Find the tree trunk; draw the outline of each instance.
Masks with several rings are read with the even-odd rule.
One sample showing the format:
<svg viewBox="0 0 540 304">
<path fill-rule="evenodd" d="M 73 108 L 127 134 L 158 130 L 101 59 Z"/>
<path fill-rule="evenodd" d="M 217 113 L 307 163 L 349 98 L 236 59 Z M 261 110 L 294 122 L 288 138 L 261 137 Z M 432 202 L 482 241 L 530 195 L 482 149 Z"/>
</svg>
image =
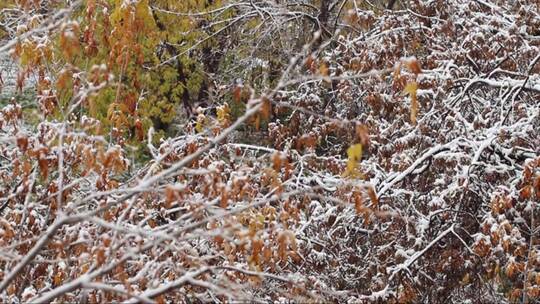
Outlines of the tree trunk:
<svg viewBox="0 0 540 304">
<path fill-rule="evenodd" d="M 388 2 L 387 9 L 392 9 L 394 5 L 396 2 L 396 0 L 391 0 Z"/>
</svg>

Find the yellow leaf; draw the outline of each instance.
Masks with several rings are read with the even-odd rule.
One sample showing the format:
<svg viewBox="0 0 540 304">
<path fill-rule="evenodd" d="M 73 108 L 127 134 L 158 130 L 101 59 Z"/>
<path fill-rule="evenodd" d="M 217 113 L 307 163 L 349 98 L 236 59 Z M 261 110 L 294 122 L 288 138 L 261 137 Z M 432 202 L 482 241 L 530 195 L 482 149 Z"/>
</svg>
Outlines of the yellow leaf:
<svg viewBox="0 0 540 304">
<path fill-rule="evenodd" d="M 358 163 L 361 159 L 363 151 L 363 147 L 362 144 L 355 144 L 348 148 L 347 153 L 348 157 L 347 166 L 345 174 L 347 176 L 353 176 L 351 177 L 361 176 L 361 174 L 358 168 Z"/>
<path fill-rule="evenodd" d="M 33 63 L 34 62 L 37 55 L 35 51 L 36 47 L 33 43 L 29 41 L 25 41 L 22 46 L 22 52 L 20 56 L 20 63 L 22 66 L 26 66 Z"/>
<path fill-rule="evenodd" d="M 195 128 L 198 133 L 201 133 L 203 130 L 206 124 L 206 117 L 202 113 L 198 115 L 196 124 Z"/>
<path fill-rule="evenodd" d="M 361 159 L 362 153 L 362 144 L 356 144 L 348 148 L 347 153 L 349 160 L 352 160 L 357 161 Z"/>
<path fill-rule="evenodd" d="M 328 76 L 329 74 L 329 70 L 327 65 L 325 64 L 327 63 L 322 62 L 319 67 L 319 74 L 322 76 Z"/>
<path fill-rule="evenodd" d="M 228 104 L 226 103 L 222 106 L 217 107 L 217 116 L 218 122 L 222 125 L 220 126 L 227 127 L 230 123 L 230 109 Z"/>
<path fill-rule="evenodd" d="M 416 82 L 414 81 L 409 83 L 408 83 L 405 88 L 404 91 L 413 97 L 414 96 L 416 98 L 417 91 L 418 87 Z"/>
<path fill-rule="evenodd" d="M 418 111 L 418 106 L 417 93 L 418 87 L 417 83 L 415 81 L 408 83 L 405 88 L 404 91 L 410 95 L 411 99 L 411 107 L 410 118 L 412 123 L 416 125 L 416 118 Z"/>
</svg>

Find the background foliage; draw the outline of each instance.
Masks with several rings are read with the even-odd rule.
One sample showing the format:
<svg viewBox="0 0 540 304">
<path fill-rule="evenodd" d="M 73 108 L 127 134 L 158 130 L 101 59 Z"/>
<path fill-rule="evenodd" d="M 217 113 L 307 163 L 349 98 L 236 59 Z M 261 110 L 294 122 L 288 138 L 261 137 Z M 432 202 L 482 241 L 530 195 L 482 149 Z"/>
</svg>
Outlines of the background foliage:
<svg viewBox="0 0 540 304">
<path fill-rule="evenodd" d="M 20 68 L 5 90 L 14 97 L 0 103 L 0 298 L 5 302 L 218 302 L 247 301 L 439 303 L 490 302 L 533 303 L 540 298 L 539 216 L 540 184 L 540 82 L 540 18 L 538 5 L 529 1 L 361 1 L 347 0 L 201 1 L 138 0 L 18 1 L 0 3 L 0 55 L 15 61 Z"/>
</svg>

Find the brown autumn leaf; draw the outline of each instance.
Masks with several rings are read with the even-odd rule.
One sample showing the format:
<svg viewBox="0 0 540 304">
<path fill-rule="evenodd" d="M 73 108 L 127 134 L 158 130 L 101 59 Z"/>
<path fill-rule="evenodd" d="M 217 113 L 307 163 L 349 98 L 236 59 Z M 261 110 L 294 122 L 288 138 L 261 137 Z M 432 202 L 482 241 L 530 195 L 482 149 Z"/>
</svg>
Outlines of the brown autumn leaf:
<svg viewBox="0 0 540 304">
<path fill-rule="evenodd" d="M 261 115 L 264 120 L 268 121 L 270 118 L 271 113 L 272 109 L 272 105 L 270 100 L 266 97 L 263 97 L 262 100 L 262 106 L 260 112 Z"/>
<path fill-rule="evenodd" d="M 277 172 L 279 172 L 281 170 L 282 164 L 282 158 L 281 153 L 277 152 L 272 155 L 272 168 Z"/>
<path fill-rule="evenodd" d="M 62 270 L 57 270 L 53 278 L 53 281 L 55 286 L 59 286 L 62 282 L 64 277 L 64 274 Z"/>
<path fill-rule="evenodd" d="M 369 131 L 368 127 L 364 124 L 356 124 L 355 129 L 356 135 L 362 145 L 362 146 L 367 147 L 369 146 Z"/>
<path fill-rule="evenodd" d="M 236 85 L 233 89 L 233 100 L 236 102 L 240 102 L 241 100 L 242 95 L 243 87 L 242 85 Z"/>
<path fill-rule="evenodd" d="M 49 161 L 44 157 L 39 157 L 38 162 L 39 170 L 40 168 L 40 173 L 44 180 L 46 180 L 48 177 L 48 167 Z"/>
<path fill-rule="evenodd" d="M 532 194 L 532 186 L 528 185 L 527 185 L 521 189 L 519 193 L 519 196 L 521 200 L 526 200 L 530 198 Z"/>
<path fill-rule="evenodd" d="M 310 71 L 313 72 L 314 59 L 312 55 L 308 55 L 305 61 L 305 68 Z"/>
<path fill-rule="evenodd" d="M 28 137 L 25 135 L 21 134 L 17 136 L 16 140 L 18 148 L 24 153 L 27 150 L 28 146 Z"/>
<path fill-rule="evenodd" d="M 106 259 L 105 254 L 105 249 L 103 248 L 98 248 L 95 253 L 96 262 L 98 266 L 99 266 L 103 265 Z"/>
<path fill-rule="evenodd" d="M 220 202 L 220 207 L 225 209 L 226 208 L 227 208 L 229 200 L 229 194 L 227 190 L 224 186 L 221 191 Z"/>
<path fill-rule="evenodd" d="M 413 58 L 406 59 L 404 62 L 405 66 L 413 73 L 417 75 L 421 73 L 422 73 L 422 68 L 421 70 L 420 64 L 417 59 L 413 57 Z"/>
</svg>

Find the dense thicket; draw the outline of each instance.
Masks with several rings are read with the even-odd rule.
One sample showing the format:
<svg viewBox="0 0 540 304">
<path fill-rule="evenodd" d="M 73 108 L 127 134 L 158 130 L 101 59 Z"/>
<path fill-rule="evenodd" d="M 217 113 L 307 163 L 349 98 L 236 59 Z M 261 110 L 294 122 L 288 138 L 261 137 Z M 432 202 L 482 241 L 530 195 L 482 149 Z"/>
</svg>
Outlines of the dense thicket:
<svg viewBox="0 0 540 304">
<path fill-rule="evenodd" d="M 540 300 L 540 126 L 540 4 L 529 1 L 451 0 L 447 1 L 263 0 L 142 0 L 16 1 L 0 3 L 0 56 L 14 60 L 20 66 L 14 78 L 0 72 L 0 83 L 12 98 L 0 99 L 0 298 L 5 302 L 225 302 L 244 301 L 441 303 L 532 302 Z"/>
</svg>

